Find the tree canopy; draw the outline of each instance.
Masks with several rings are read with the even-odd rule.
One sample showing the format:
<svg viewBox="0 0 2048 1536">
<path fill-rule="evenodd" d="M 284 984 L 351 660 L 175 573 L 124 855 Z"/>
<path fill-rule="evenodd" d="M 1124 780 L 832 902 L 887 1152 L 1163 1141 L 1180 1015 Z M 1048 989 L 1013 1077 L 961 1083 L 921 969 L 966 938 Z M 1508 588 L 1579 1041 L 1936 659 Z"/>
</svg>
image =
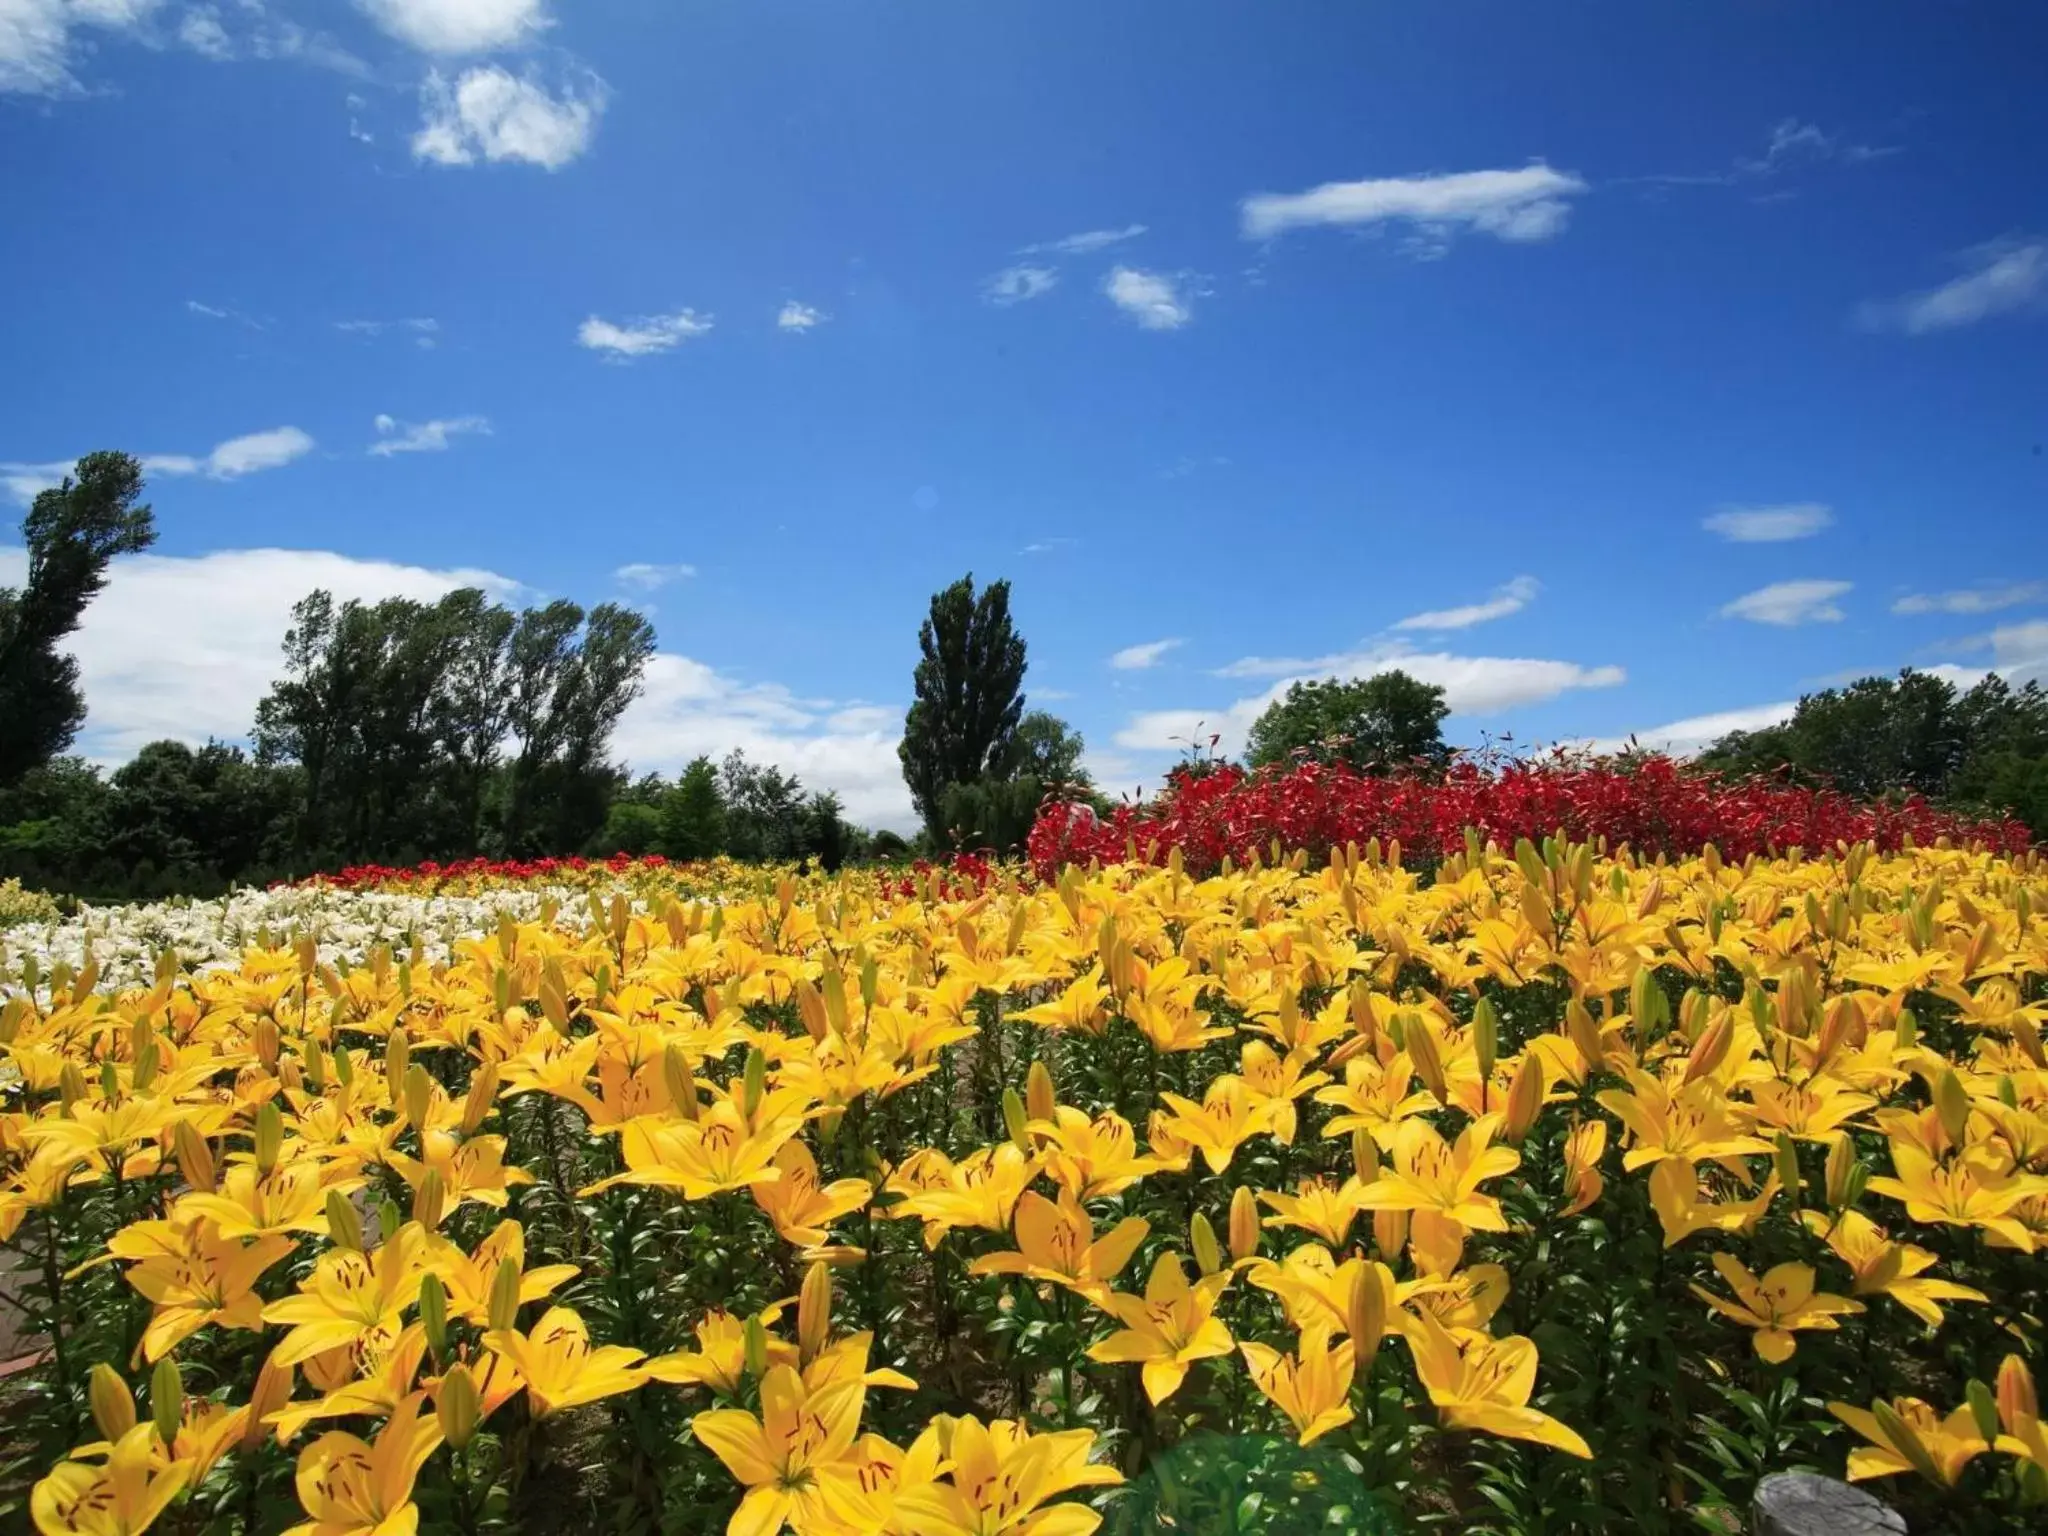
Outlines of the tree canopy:
<svg viewBox="0 0 2048 1536">
<path fill-rule="evenodd" d="M 1026 644 L 1011 624 L 1008 581 L 994 581 L 977 595 L 971 573 L 934 595 L 920 633 L 920 658 L 913 676 L 914 696 L 898 752 L 912 800 L 934 842 L 946 840 L 945 797 L 949 785 L 971 785 L 1000 772 L 1008 760 L 1023 711 L 1022 681 L 1026 670 Z"/>
<path fill-rule="evenodd" d="M 1246 761 L 1253 767 L 1301 759 L 1345 763 L 1363 772 L 1382 773 L 1409 766 L 1440 766 L 1447 754 L 1440 727 L 1448 714 L 1444 690 L 1396 669 L 1360 679 L 1296 682 L 1260 715 L 1248 734 Z"/>
<path fill-rule="evenodd" d="M 57 648 L 77 627 L 86 608 L 104 587 L 112 559 L 149 548 L 156 535 L 151 507 L 138 501 L 144 488 L 141 466 L 133 456 L 117 452 L 95 452 L 78 460 L 73 475 L 36 495 L 20 527 L 27 556 L 27 578 L 21 589 L 0 589 L 0 786 L 12 784 L 69 748 L 85 718 L 86 703 L 78 684 L 78 662 Z"/>
</svg>

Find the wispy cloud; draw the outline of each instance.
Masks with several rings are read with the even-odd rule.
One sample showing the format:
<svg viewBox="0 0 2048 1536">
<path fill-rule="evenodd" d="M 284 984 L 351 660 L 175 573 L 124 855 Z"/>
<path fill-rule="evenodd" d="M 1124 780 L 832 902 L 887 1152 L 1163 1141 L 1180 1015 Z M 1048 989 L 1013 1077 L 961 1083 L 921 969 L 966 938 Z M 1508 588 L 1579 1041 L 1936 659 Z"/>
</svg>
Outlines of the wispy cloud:
<svg viewBox="0 0 2048 1536">
<path fill-rule="evenodd" d="M 1745 543 L 1785 542 L 1812 537 L 1831 525 L 1834 520 L 1831 508 L 1821 503 L 1792 503 L 1757 506 L 1732 506 L 1722 508 L 1703 520 L 1703 528 L 1730 542 Z"/>
<path fill-rule="evenodd" d="M 1431 252 L 1443 248 L 1457 233 L 1476 231 L 1510 242 L 1532 242 L 1552 239 L 1567 226 L 1571 199 L 1589 190 L 1586 181 L 1536 160 L 1524 168 L 1330 182 L 1300 193 L 1260 193 L 1246 197 L 1241 204 L 1242 233 L 1249 239 L 1267 239 L 1294 229 L 1321 226 L 1353 227 L 1395 223 L 1411 225 Z"/>
<path fill-rule="evenodd" d="M 1863 143 L 1796 117 L 1786 117 L 1772 126 L 1761 153 L 1738 156 L 1724 168 L 1702 172 L 1656 173 L 1615 178 L 1618 182 L 1668 187 L 1729 186 L 1766 181 L 1827 164 L 1862 165 L 1901 154 L 1901 147 Z M 1779 189 L 1758 194 L 1757 201 L 1778 201 L 1797 195 L 1790 190 Z"/>
<path fill-rule="evenodd" d="M 176 477 L 197 476 L 218 480 L 228 480 L 289 464 L 315 448 L 314 438 L 295 426 L 284 426 L 232 438 L 217 445 L 206 454 L 147 454 L 139 456 L 145 475 Z M 75 469 L 74 459 L 32 462 L 0 462 L 0 488 L 20 504 L 28 505 L 41 490 L 56 487 Z"/>
<path fill-rule="evenodd" d="M 1069 536 L 1046 536 L 1028 543 L 1020 549 L 1019 553 L 1027 555 L 1045 554 L 1072 547 L 1079 543 L 1076 538 Z"/>
<path fill-rule="evenodd" d="M 388 332 L 410 334 L 417 348 L 431 350 L 437 346 L 440 326 L 438 321 L 430 317 L 410 317 L 395 320 L 353 319 L 334 322 L 334 328 L 338 331 L 367 338 L 376 338 Z"/>
<path fill-rule="evenodd" d="M 252 330 L 266 330 L 264 323 L 230 307 L 213 305 L 194 299 L 188 299 L 185 306 L 188 313 L 207 319 L 232 322 Z"/>
<path fill-rule="evenodd" d="M 1392 628 L 1401 631 L 1454 631 L 1514 614 L 1527 606 L 1539 592 L 1540 585 L 1535 578 L 1524 575 L 1515 577 L 1500 587 L 1487 599 L 1478 603 L 1441 610 L 1425 611 L 1400 620 Z"/>
<path fill-rule="evenodd" d="M 612 574 L 617 584 L 644 593 L 650 593 L 677 580 L 693 577 L 697 574 L 695 566 L 685 563 L 657 563 L 635 562 L 617 567 Z"/>
<path fill-rule="evenodd" d="M 422 124 L 411 142 L 416 159 L 446 166 L 467 166 L 479 160 L 522 162 L 557 171 L 587 151 L 608 98 L 608 89 L 595 74 L 554 94 L 534 77 L 517 77 L 498 65 L 471 68 L 452 81 L 431 69 L 421 87 Z"/>
<path fill-rule="evenodd" d="M 450 55 L 481 53 L 516 47 L 534 39 L 551 24 L 544 0 L 356 0 L 360 8 L 388 35 L 422 52 Z"/>
<path fill-rule="evenodd" d="M 2048 240 L 2003 240 L 1978 246 L 1962 255 L 1963 273 L 1944 285 L 1890 300 L 1863 305 L 1857 317 L 1866 328 L 1921 335 L 1970 325 L 1997 316 L 2048 312 Z"/>
<path fill-rule="evenodd" d="M 1720 615 L 1774 626 L 1789 627 L 1818 622 L 1839 622 L 1846 616 L 1835 600 L 1852 590 L 1851 581 L 1808 579 L 1774 583 L 1735 599 L 1722 607 Z"/>
<path fill-rule="evenodd" d="M 1059 276 L 1054 268 L 1028 264 L 1019 264 L 1003 269 L 986 280 L 983 291 L 988 302 L 1005 307 L 1039 298 L 1056 286 Z"/>
<path fill-rule="evenodd" d="M 2048 602 L 2048 581 L 2028 581 L 1994 585 L 1981 585 L 1970 588 L 1927 594 L 1910 594 L 1893 602 L 1891 610 L 1896 615 L 1916 615 L 1939 614 L 1972 615 L 1998 611 L 2009 607 Z"/>
<path fill-rule="evenodd" d="M 1115 652 L 1109 659 L 1109 666 L 1117 670 L 1144 670 L 1156 667 L 1166 654 L 1186 643 L 1180 638 L 1167 638 L 1132 645 Z"/>
<path fill-rule="evenodd" d="M 585 348 L 605 354 L 616 360 L 640 357 L 669 350 L 683 341 L 705 335 L 713 328 L 713 317 L 686 308 L 671 314 L 647 316 L 616 323 L 592 315 L 583 322 L 577 333 L 578 344 Z"/>
<path fill-rule="evenodd" d="M 1119 265 L 1104 280 L 1103 291 L 1115 305 L 1142 328 L 1150 330 L 1174 330 L 1186 325 L 1193 317 L 1185 277 L 1141 270 Z"/>
<path fill-rule="evenodd" d="M 1784 701 L 1689 717 L 1635 731 L 1626 736 L 1594 739 L 1582 743 L 1587 749 L 1604 753 L 1618 752 L 1629 746 L 1678 757 L 1693 755 L 1732 732 L 1761 730 L 1788 720 L 1796 709 L 1796 701 Z"/>
<path fill-rule="evenodd" d="M 814 307 L 791 299 L 783 305 L 778 313 L 776 323 L 779 329 L 786 332 L 804 333 L 830 318 L 824 312 Z"/>
<path fill-rule="evenodd" d="M 1147 232 L 1147 226 L 1136 222 L 1119 229 L 1096 229 L 1067 236 L 1056 240 L 1032 244 L 1020 248 L 1019 255 L 1081 255 L 1094 253 L 1141 236 Z"/>
<path fill-rule="evenodd" d="M 379 414 L 373 422 L 380 439 L 369 446 L 368 453 L 378 456 L 390 456 L 402 453 L 446 451 L 453 437 L 466 434 L 489 435 L 492 429 L 487 418 L 477 415 L 448 419 L 436 419 L 418 423 L 402 423 L 387 414 Z"/>
</svg>

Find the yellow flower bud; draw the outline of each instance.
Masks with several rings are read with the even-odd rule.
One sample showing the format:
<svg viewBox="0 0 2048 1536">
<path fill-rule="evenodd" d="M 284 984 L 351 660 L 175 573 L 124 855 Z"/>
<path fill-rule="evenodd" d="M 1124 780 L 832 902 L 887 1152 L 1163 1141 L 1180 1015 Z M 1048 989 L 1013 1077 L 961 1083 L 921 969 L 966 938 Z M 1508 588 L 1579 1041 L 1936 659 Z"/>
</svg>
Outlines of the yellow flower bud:
<svg viewBox="0 0 2048 1536">
<path fill-rule="evenodd" d="M 402 1112 L 405 1119 L 419 1135 L 424 1136 L 428 1128 L 434 1083 L 423 1065 L 411 1064 L 404 1074 L 402 1090 Z"/>
<path fill-rule="evenodd" d="M 1369 1370 L 1381 1343 L 1387 1317 L 1387 1298 L 1394 1290 L 1391 1272 L 1382 1264 L 1368 1260 L 1363 1266 L 1349 1298 L 1346 1323 L 1354 1348 L 1354 1371 L 1363 1373 Z"/>
<path fill-rule="evenodd" d="M 2010 1430 L 2023 1418 L 2039 1418 L 2039 1411 L 2034 1381 L 2023 1358 L 2017 1354 L 2009 1354 L 2001 1364 L 1996 1380 L 1996 1400 L 2003 1421 Z"/>
<path fill-rule="evenodd" d="M 1375 1210 L 1373 1214 L 1374 1240 L 1383 1261 L 1390 1263 L 1397 1259 L 1407 1245 L 1411 1214 L 1405 1210 Z"/>
<path fill-rule="evenodd" d="M 267 1176 L 276 1168 L 282 1149 L 284 1130 L 282 1114 L 274 1100 L 266 1100 L 257 1113 L 254 1131 L 254 1158 L 259 1175 Z"/>
<path fill-rule="evenodd" d="M 330 1238 L 336 1247 L 357 1252 L 363 1251 L 364 1235 L 360 1216 L 350 1198 L 340 1190 L 330 1188 L 326 1195 L 326 1215 Z"/>
<path fill-rule="evenodd" d="M 1491 1078 L 1497 1058 L 1499 1039 L 1499 1021 L 1497 1013 L 1490 1000 L 1482 997 L 1476 1005 L 1471 1026 L 1471 1034 L 1482 1082 Z"/>
<path fill-rule="evenodd" d="M 59 1079 L 60 1102 L 66 1112 L 86 1096 L 86 1084 L 81 1070 L 76 1061 L 67 1061 L 60 1072 Z"/>
<path fill-rule="evenodd" d="M 757 1046 L 748 1050 L 744 1068 L 742 1109 L 749 1122 L 758 1110 L 764 1094 L 766 1085 L 767 1061 L 764 1053 Z"/>
<path fill-rule="evenodd" d="M 1421 1015 L 1410 1013 L 1403 1020 L 1403 1045 L 1417 1074 L 1440 1104 L 1449 1104 L 1448 1085 L 1440 1051 L 1432 1031 Z"/>
<path fill-rule="evenodd" d="M 795 990 L 795 998 L 800 1018 L 807 1032 L 814 1041 L 823 1042 L 829 1034 L 829 1024 L 822 996 L 808 980 L 798 980 Z"/>
<path fill-rule="evenodd" d="M 1606 1049 L 1603 1035 L 1590 1012 L 1580 1000 L 1574 998 L 1567 1003 L 1565 1017 L 1566 1031 L 1569 1037 L 1587 1063 L 1589 1071 L 1597 1071 L 1606 1064 Z"/>
<path fill-rule="evenodd" d="M 132 1391 L 120 1374 L 109 1364 L 102 1362 L 94 1365 L 90 1374 L 88 1395 L 92 1416 L 105 1439 L 111 1442 L 119 1441 L 139 1420 Z"/>
<path fill-rule="evenodd" d="M 1933 1097 L 1939 1120 L 1951 1146 L 1959 1148 L 1964 1145 L 1971 1111 L 1970 1097 L 1961 1080 L 1952 1068 L 1943 1068 L 1935 1080 Z"/>
<path fill-rule="evenodd" d="M 1791 1199 L 1796 1209 L 1801 1185 L 1800 1170 L 1795 1143 L 1788 1133 L 1780 1131 L 1776 1137 L 1774 1157 L 1780 1183 Z"/>
<path fill-rule="evenodd" d="M 510 1256 L 501 1259 L 492 1281 L 487 1320 L 491 1331 L 507 1331 L 516 1328 L 520 1299 L 521 1269 Z"/>
<path fill-rule="evenodd" d="M 690 1065 L 687 1052 L 681 1042 L 672 1040 L 665 1045 L 662 1064 L 664 1084 L 677 1111 L 685 1120 L 695 1121 L 698 1117 L 700 1106 L 696 1081 Z"/>
<path fill-rule="evenodd" d="M 428 1169 L 415 1193 L 410 1218 L 418 1222 L 429 1232 L 436 1231 L 445 1212 L 446 1194 L 445 1181 L 439 1169 Z"/>
<path fill-rule="evenodd" d="M 747 1371 L 758 1380 L 766 1376 L 769 1361 L 766 1330 L 759 1316 L 748 1317 L 743 1329 L 743 1357 Z"/>
<path fill-rule="evenodd" d="M 465 1138 L 476 1134 L 495 1105 L 501 1075 L 497 1062 L 485 1062 L 474 1071 L 466 1097 L 460 1124 L 461 1133 Z"/>
<path fill-rule="evenodd" d="M 179 1121 L 174 1130 L 175 1155 L 180 1174 L 190 1189 L 202 1193 L 212 1193 L 216 1185 L 217 1169 L 210 1145 L 191 1121 Z"/>
<path fill-rule="evenodd" d="M 1545 1088 L 1542 1065 L 1535 1051 L 1529 1049 L 1520 1057 L 1510 1082 L 1501 1134 L 1508 1142 L 1519 1143 L 1528 1135 L 1543 1107 Z"/>
<path fill-rule="evenodd" d="M 1937 1486 L 1945 1486 L 1939 1467 L 1916 1431 L 1900 1417 L 1890 1403 L 1880 1400 L 1872 1403 L 1872 1414 L 1889 1443 L 1926 1479 Z"/>
<path fill-rule="evenodd" d="M 257 1059 L 266 1070 L 274 1072 L 280 1055 L 281 1045 L 279 1029 L 274 1019 L 266 1017 L 258 1021 L 252 1033 L 251 1044 Z"/>
<path fill-rule="evenodd" d="M 1838 1211 L 1849 1205 L 1852 1174 L 1859 1165 L 1851 1136 L 1838 1132 L 1830 1143 L 1825 1166 L 1826 1197 L 1830 1209 Z"/>
<path fill-rule="evenodd" d="M 1972 1378 L 1966 1384 L 1966 1400 L 1979 1434 L 1988 1447 L 1995 1445 L 2000 1436 L 2000 1418 L 1997 1403 L 1991 1388 L 1980 1379 Z"/>
<path fill-rule="evenodd" d="M 395 1108 L 399 1102 L 410 1061 L 410 1044 L 408 1036 L 402 1028 L 393 1027 L 387 1041 L 385 1060 L 387 1091 Z"/>
<path fill-rule="evenodd" d="M 1731 1009 L 1723 1008 L 1715 1014 L 1696 1039 L 1688 1059 L 1682 1081 L 1684 1086 L 1712 1075 L 1726 1058 L 1732 1045 L 1735 1015 Z"/>
<path fill-rule="evenodd" d="M 158 1361 L 152 1373 L 150 1385 L 150 1403 L 153 1423 L 162 1442 L 167 1446 L 174 1443 L 183 1418 L 183 1391 L 181 1373 L 174 1357 L 168 1355 Z"/>
<path fill-rule="evenodd" d="M 1057 1108 L 1055 1086 L 1049 1070 L 1042 1060 L 1034 1060 L 1027 1075 L 1026 1105 L 1030 1118 L 1035 1121 L 1051 1121 Z"/>
<path fill-rule="evenodd" d="M 1380 1173 L 1380 1159 L 1377 1145 L 1369 1131 L 1360 1126 L 1351 1132 L 1351 1147 L 1355 1173 L 1362 1183 L 1370 1183 L 1376 1180 Z"/>
<path fill-rule="evenodd" d="M 1012 1086 L 1004 1089 L 1001 1101 L 1002 1113 L 1006 1128 L 1013 1142 L 1028 1155 L 1033 1149 L 1027 1125 L 1027 1112 L 1022 1098 Z"/>
<path fill-rule="evenodd" d="M 1258 1251 L 1261 1232 L 1261 1225 L 1256 1198 L 1250 1188 L 1240 1185 L 1233 1194 L 1230 1210 L 1228 1227 L 1231 1255 L 1234 1260 L 1241 1261 L 1252 1258 Z"/>
<path fill-rule="evenodd" d="M 833 1286 L 830 1267 L 825 1262 L 812 1262 L 806 1271 L 799 1295 L 797 1326 L 801 1361 L 806 1366 L 823 1352 L 829 1340 L 833 1299 Z"/>
<path fill-rule="evenodd" d="M 442 1376 L 435 1394 L 435 1411 L 444 1438 L 454 1451 L 463 1451 L 474 1436 L 482 1415 L 482 1400 L 474 1379 L 466 1365 L 457 1362 Z"/>
<path fill-rule="evenodd" d="M 1190 1228 L 1191 1244 L 1199 1269 L 1204 1276 L 1215 1275 L 1222 1267 L 1222 1255 L 1213 1227 L 1205 1213 L 1197 1212 L 1192 1218 Z"/>
<path fill-rule="evenodd" d="M 280 1410 L 289 1401 L 293 1388 L 294 1373 L 292 1365 L 277 1363 L 274 1351 L 260 1369 L 252 1388 L 247 1414 L 238 1447 L 245 1453 L 255 1450 L 270 1433 L 270 1428 L 263 1421 L 267 1416 Z"/>
</svg>

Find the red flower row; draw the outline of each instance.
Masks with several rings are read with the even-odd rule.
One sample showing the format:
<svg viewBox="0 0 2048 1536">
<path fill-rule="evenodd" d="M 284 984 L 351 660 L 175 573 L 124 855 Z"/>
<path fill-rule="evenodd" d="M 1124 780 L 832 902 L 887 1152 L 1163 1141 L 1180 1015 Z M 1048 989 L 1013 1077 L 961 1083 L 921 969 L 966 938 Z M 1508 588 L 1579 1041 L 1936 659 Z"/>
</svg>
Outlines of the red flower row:
<svg viewBox="0 0 2048 1536">
<path fill-rule="evenodd" d="M 1937 809 L 1921 799 L 1865 803 L 1836 792 L 1753 779 L 1731 780 L 1652 756 L 1627 763 L 1534 762 L 1494 767 L 1459 762 L 1440 778 L 1364 776 L 1346 767 L 1311 764 L 1252 772 L 1226 765 L 1195 776 L 1178 769 L 1159 798 L 1119 807 L 1109 818 L 1096 818 L 1086 807 L 1054 805 L 1041 812 L 1026 847 L 1039 876 L 1050 879 L 1064 863 L 1165 857 L 1176 847 L 1191 874 L 1213 873 L 1227 854 L 1240 863 L 1278 842 L 1284 850 L 1306 849 L 1318 862 L 1347 842 L 1398 841 L 1406 857 L 1438 858 L 1462 849 L 1468 827 L 1506 847 L 1523 837 L 1536 841 L 1561 830 L 1576 841 L 1601 837 L 1647 856 L 1696 854 L 1709 843 L 1731 860 L 1795 847 L 1816 850 L 1869 840 L 1887 852 L 1909 841 L 1927 846 L 1942 838 L 2018 854 L 2031 844 L 2027 828 L 2015 820 L 1978 820 Z"/>
</svg>

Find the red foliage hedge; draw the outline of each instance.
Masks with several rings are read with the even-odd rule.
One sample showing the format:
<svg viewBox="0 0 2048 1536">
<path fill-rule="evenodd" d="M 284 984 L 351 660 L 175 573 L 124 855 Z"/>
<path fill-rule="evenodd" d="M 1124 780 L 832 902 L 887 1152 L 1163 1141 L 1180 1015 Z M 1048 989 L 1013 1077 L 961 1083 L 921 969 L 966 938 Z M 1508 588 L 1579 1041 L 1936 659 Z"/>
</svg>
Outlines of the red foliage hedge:
<svg viewBox="0 0 2048 1536">
<path fill-rule="evenodd" d="M 1919 799 L 1865 803 L 1836 792 L 1694 771 L 1663 757 L 1621 763 L 1519 762 L 1496 767 L 1461 761 L 1439 778 L 1366 776 L 1341 765 L 1308 764 L 1250 772 L 1227 764 L 1197 776 L 1178 770 L 1157 799 L 1120 806 L 1109 818 L 1096 818 L 1084 807 L 1051 805 L 1041 813 L 1026 847 L 1038 874 L 1051 879 L 1064 862 L 1121 861 L 1134 846 L 1139 859 L 1156 842 L 1158 859 L 1177 846 L 1190 873 L 1208 874 L 1228 855 L 1241 863 L 1276 840 L 1288 851 L 1304 848 L 1318 861 L 1346 842 L 1399 841 L 1406 857 L 1438 858 L 1462 848 L 1467 827 L 1507 847 L 1523 836 L 1536 841 L 1561 829 L 1576 841 L 1600 837 L 1646 856 L 1695 854 L 1711 842 L 1724 857 L 1870 841 L 1889 852 L 1908 840 L 1925 845 L 1943 837 L 2017 854 L 2031 845 L 2027 828 L 2015 820 L 1977 820 L 1938 809 Z"/>
</svg>

